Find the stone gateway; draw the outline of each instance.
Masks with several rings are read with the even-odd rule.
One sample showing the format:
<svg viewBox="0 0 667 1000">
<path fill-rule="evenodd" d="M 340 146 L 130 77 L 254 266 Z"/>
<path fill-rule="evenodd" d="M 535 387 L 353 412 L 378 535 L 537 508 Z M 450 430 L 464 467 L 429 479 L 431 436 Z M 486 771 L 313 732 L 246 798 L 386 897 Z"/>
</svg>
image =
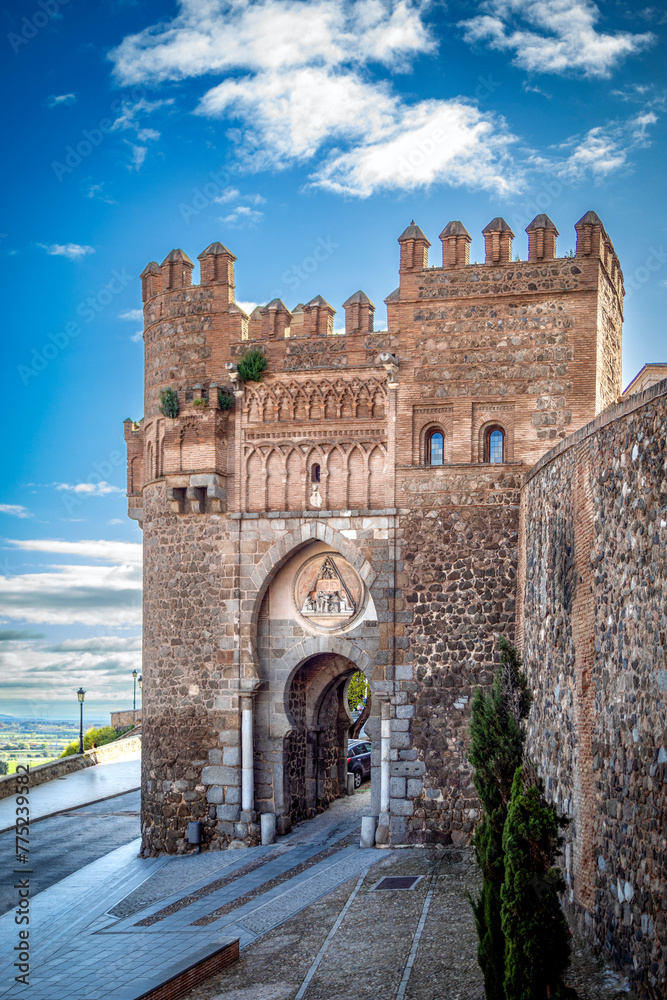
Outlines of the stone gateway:
<svg viewBox="0 0 667 1000">
<path fill-rule="evenodd" d="M 484 228 L 485 262 L 469 263 L 470 236 L 459 221 L 442 230 L 442 266 L 428 266 L 429 240 L 414 222 L 400 235 L 400 285 L 386 297 L 388 330 L 374 330 L 374 306 L 362 290 L 344 302 L 345 331 L 334 331 L 334 308 L 321 296 L 289 308 L 278 298 L 248 315 L 235 302 L 234 254 L 219 242 L 200 253 L 200 284 L 192 285 L 193 262 L 179 249 L 141 273 L 145 323 L 145 414 L 140 422 L 126 421 L 129 512 L 144 530 L 144 586 L 142 834 L 144 855 L 188 851 L 188 823 L 200 822 L 203 850 L 257 844 L 262 814 L 275 814 L 278 835 L 325 808 L 346 790 L 349 679 L 361 670 L 371 687 L 372 805 L 380 844 L 467 843 L 479 815 L 466 750 L 471 695 L 492 680 L 498 633 L 522 647 L 534 695 L 529 744 L 552 798 L 572 819 L 566 856 L 570 905 L 577 920 L 649 989 L 665 983 L 665 764 L 667 760 L 664 553 L 667 520 L 664 458 L 667 382 L 620 402 L 623 275 L 612 243 L 595 211 L 576 223 L 576 255 L 556 257 L 556 225 L 544 214 L 529 224 L 527 260 L 515 260 L 512 229 L 499 217 Z M 260 351 L 267 364 L 260 381 L 243 380 L 243 358 Z"/>
</svg>

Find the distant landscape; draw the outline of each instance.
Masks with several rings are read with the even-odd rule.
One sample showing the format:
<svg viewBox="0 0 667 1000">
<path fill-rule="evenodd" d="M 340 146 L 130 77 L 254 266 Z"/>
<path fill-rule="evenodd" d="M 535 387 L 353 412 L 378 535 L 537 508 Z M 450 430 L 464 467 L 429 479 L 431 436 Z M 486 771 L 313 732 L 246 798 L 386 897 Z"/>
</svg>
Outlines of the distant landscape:
<svg viewBox="0 0 667 1000">
<path fill-rule="evenodd" d="M 17 764 L 27 764 L 34 766 L 46 763 L 58 758 L 67 744 L 79 736 L 79 723 L 71 720 L 45 720 L 15 717 L 0 714 L 0 773 L 13 774 L 16 770 Z M 109 721 L 96 719 L 85 722 L 84 732 L 95 723 Z"/>
</svg>

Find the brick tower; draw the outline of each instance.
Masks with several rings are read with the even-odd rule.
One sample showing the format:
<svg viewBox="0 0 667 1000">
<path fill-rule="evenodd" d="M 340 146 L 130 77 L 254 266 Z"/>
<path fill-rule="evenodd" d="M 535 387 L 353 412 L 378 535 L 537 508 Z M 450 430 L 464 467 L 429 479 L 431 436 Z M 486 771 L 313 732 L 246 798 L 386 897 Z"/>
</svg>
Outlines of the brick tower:
<svg viewBox="0 0 667 1000">
<path fill-rule="evenodd" d="M 470 236 L 461 222 L 451 222 L 442 230 L 442 266 L 428 267 L 429 240 L 414 222 L 400 235 L 400 284 L 387 298 L 388 330 L 374 331 L 372 303 L 361 289 L 345 301 L 345 333 L 334 334 L 334 309 L 321 295 L 291 310 L 277 298 L 248 317 L 234 299 L 234 253 L 215 242 L 200 255 L 200 284 L 192 285 L 193 263 L 181 249 L 147 265 L 141 277 L 145 319 L 145 411 L 141 422 L 126 421 L 129 511 L 144 529 L 144 604 L 142 830 L 144 854 L 186 851 L 188 822 L 200 821 L 204 848 L 257 843 L 259 813 L 275 814 L 279 834 L 344 794 L 350 719 L 346 694 L 350 676 L 361 669 L 371 683 L 373 712 L 367 727 L 373 741 L 372 813 L 378 818 L 377 842 L 466 842 L 474 821 L 475 800 L 464 750 L 470 696 L 492 678 L 496 632 L 514 635 L 519 491 L 524 474 L 543 453 L 617 400 L 620 390 L 623 280 L 617 257 L 599 217 L 590 211 L 577 224 L 577 256 L 557 258 L 555 224 L 541 214 L 528 227 L 528 260 L 513 261 L 513 232 L 501 217 L 484 228 L 485 263 L 469 264 Z M 246 352 L 257 348 L 268 361 L 261 382 L 242 381 L 237 366 Z"/>
</svg>

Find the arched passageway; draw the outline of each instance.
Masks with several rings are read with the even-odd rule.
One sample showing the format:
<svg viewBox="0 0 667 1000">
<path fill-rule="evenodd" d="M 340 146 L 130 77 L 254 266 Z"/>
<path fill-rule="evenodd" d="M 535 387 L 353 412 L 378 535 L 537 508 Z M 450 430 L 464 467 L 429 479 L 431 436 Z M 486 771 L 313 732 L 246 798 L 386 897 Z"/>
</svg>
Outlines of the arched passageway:
<svg viewBox="0 0 667 1000">
<path fill-rule="evenodd" d="M 291 821 L 295 822 L 312 817 L 326 809 L 334 799 L 346 794 L 348 735 L 353 719 L 348 706 L 347 691 L 349 680 L 358 669 L 357 665 L 344 656 L 330 653 L 323 653 L 308 658 L 292 676 L 287 693 L 287 709 L 292 728 L 285 738 L 285 800 Z"/>
</svg>

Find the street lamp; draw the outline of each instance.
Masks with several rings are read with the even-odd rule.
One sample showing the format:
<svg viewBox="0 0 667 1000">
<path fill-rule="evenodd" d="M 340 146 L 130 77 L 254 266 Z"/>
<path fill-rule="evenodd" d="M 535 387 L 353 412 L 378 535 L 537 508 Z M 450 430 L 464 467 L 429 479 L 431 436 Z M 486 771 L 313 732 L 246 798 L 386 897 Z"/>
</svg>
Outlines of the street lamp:
<svg viewBox="0 0 667 1000">
<path fill-rule="evenodd" d="M 133 710 L 136 714 L 136 685 L 138 674 L 136 668 L 132 673 L 134 685 L 133 690 Z"/>
<path fill-rule="evenodd" d="M 80 705 L 80 728 L 79 751 L 80 755 L 84 753 L 83 738 L 83 704 L 86 692 L 82 687 L 77 691 L 77 695 Z"/>
<path fill-rule="evenodd" d="M 142 686 L 142 675 L 140 674 L 138 678 L 138 683 L 140 691 L 140 695 L 141 694 Z M 136 716 L 135 718 L 135 725 L 136 723 Z"/>
</svg>

